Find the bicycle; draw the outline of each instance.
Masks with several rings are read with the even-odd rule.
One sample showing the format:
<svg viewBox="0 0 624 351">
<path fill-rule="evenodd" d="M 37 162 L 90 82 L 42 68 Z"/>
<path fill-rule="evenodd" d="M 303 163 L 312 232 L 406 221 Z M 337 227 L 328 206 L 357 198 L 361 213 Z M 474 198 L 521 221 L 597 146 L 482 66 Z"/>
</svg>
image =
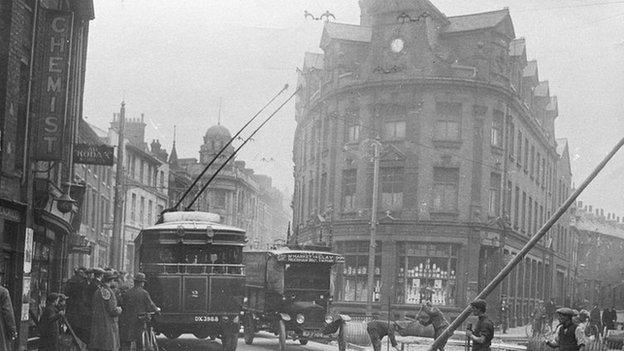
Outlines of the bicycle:
<svg viewBox="0 0 624 351">
<path fill-rule="evenodd" d="M 140 333 L 140 337 L 137 342 L 136 349 L 138 351 L 160 351 L 157 343 L 156 338 L 151 321 L 156 312 L 146 312 L 148 313 L 143 313 L 138 316 L 139 320 L 143 321 L 143 325 Z"/>
</svg>

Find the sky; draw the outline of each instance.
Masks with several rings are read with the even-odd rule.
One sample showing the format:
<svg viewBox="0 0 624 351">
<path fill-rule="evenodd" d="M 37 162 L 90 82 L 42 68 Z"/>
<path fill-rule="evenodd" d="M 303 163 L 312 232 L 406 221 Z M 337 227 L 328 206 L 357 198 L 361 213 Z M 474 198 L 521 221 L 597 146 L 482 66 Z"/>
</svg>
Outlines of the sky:
<svg viewBox="0 0 624 351">
<path fill-rule="evenodd" d="M 204 134 L 209 127 L 218 123 L 219 105 L 222 100 L 221 123 L 233 134 L 287 83 L 292 87 L 281 98 L 291 95 L 296 85 L 296 68 L 302 65 L 304 51 L 321 52 L 319 45 L 323 23 L 303 18 L 306 10 L 317 16 L 329 9 L 341 23 L 359 23 L 358 0 L 95 0 L 95 19 L 91 22 L 84 99 L 84 115 L 88 122 L 101 128 L 107 128 L 122 100 L 126 102 L 126 118 L 136 118 L 145 113 L 147 142 L 157 138 L 169 152 L 173 141 L 173 125 L 177 128 L 176 149 L 180 158 L 197 157 Z M 558 95 L 559 116 L 556 122 L 556 138 L 568 138 L 572 162 L 573 182 L 579 185 L 624 134 L 624 0 L 475 0 L 469 1 L 431 0 L 441 11 L 449 16 L 509 8 L 517 37 L 526 37 L 528 59 L 538 59 L 540 80 L 549 80 L 551 95 Z M 271 175 L 274 185 L 290 194 L 293 188 L 292 145 L 295 127 L 294 105 L 291 101 L 241 150 L 239 158 L 258 173 Z M 586 203 L 624 218 L 624 150 L 622 150 L 579 198 Z M 265 117 L 278 106 L 277 102 L 265 111 Z"/>
</svg>

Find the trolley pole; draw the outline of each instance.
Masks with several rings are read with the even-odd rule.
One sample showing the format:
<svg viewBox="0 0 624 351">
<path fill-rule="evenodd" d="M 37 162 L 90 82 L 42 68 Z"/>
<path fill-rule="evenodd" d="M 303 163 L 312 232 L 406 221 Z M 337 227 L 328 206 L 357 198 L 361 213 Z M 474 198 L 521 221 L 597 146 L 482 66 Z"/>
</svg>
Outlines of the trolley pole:
<svg viewBox="0 0 624 351">
<path fill-rule="evenodd" d="M 375 139 L 372 143 L 374 155 L 373 188 L 371 211 L 370 241 L 369 248 L 367 279 L 367 294 L 366 317 L 372 317 L 372 312 L 375 266 L 376 242 L 377 221 L 378 203 L 378 188 L 379 178 L 380 156 L 380 151 L 381 143 Z"/>
<path fill-rule="evenodd" d="M 577 198 L 598 174 L 624 144 L 624 137 L 618 143 L 583 182 L 566 200 L 550 218 L 507 265 L 502 270 L 478 295 L 475 299 L 483 299 L 489 295 L 511 271 L 542 238 L 576 200 Z M 468 317 L 473 309 L 469 304 L 453 321 L 433 343 L 428 350 L 431 351 L 436 350 L 441 341 L 449 338 L 453 333 Z"/>
<path fill-rule="evenodd" d="M 125 102 L 122 100 L 120 111 L 118 125 L 118 138 L 117 149 L 116 172 L 115 186 L 114 203 L 114 212 L 113 229 L 110 250 L 110 265 L 118 269 L 122 269 L 123 262 L 121 261 L 124 244 L 121 237 L 124 221 L 123 217 L 124 209 L 124 195 L 125 189 L 123 176 L 124 142 L 125 114 Z"/>
</svg>

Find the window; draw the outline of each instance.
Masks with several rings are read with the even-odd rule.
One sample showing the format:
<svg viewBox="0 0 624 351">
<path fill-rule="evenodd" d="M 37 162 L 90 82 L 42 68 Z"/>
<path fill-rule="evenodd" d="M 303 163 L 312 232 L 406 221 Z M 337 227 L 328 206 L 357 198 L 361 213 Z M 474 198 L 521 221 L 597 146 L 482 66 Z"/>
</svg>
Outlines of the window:
<svg viewBox="0 0 624 351">
<path fill-rule="evenodd" d="M 353 170 L 344 170 L 342 180 L 342 207 L 345 212 L 353 211 L 355 208 L 356 184 L 357 178 L 357 172 L 354 168 Z"/>
<path fill-rule="evenodd" d="M 221 190 L 215 190 L 213 193 L 213 200 L 212 207 L 221 209 L 225 209 L 226 207 L 226 198 L 227 194 L 225 191 Z"/>
<path fill-rule="evenodd" d="M 145 161 L 143 160 L 140 161 L 139 178 L 139 180 L 142 184 L 145 180 L 144 179 Z"/>
<path fill-rule="evenodd" d="M 384 138 L 387 140 L 401 140 L 405 138 L 406 128 L 406 121 L 392 121 L 384 123 Z"/>
<path fill-rule="evenodd" d="M 153 217 L 153 202 L 152 200 L 148 200 L 148 216 L 147 221 L 148 219 L 148 225 L 150 225 L 154 224 Z"/>
<path fill-rule="evenodd" d="M 162 191 L 165 191 L 164 182 L 165 184 L 165 176 L 164 171 L 160 171 L 160 187 Z"/>
<path fill-rule="evenodd" d="M 439 140 L 443 140 L 458 141 L 460 138 L 461 110 L 461 104 L 457 103 L 437 103 L 436 105 L 437 119 L 435 123 L 434 135 L 434 139 Z"/>
<path fill-rule="evenodd" d="M 131 211 L 131 219 L 132 221 L 136 221 L 136 194 L 132 194 Z"/>
<path fill-rule="evenodd" d="M 94 190 L 91 198 L 92 202 L 91 211 L 91 219 L 90 223 L 92 228 L 97 228 L 97 216 L 98 210 L 97 206 L 98 198 L 97 194 Z"/>
<path fill-rule="evenodd" d="M 511 209 L 512 204 L 513 186 L 511 181 L 507 181 L 506 194 L 505 204 L 505 208 L 504 210 L 506 215 L 508 216 L 509 220 L 511 220 L 511 216 L 512 208 Z"/>
<path fill-rule="evenodd" d="M 498 173 L 491 173 L 490 177 L 489 202 L 489 215 L 492 217 L 498 217 L 500 212 L 501 180 L 501 175 Z"/>
<path fill-rule="evenodd" d="M 526 192 L 523 191 L 522 194 L 522 198 L 521 217 L 521 231 L 524 232 L 525 232 L 526 228 Z"/>
<path fill-rule="evenodd" d="M 309 181 L 308 196 L 308 210 L 309 214 L 311 214 L 315 211 L 314 194 L 314 179 L 310 179 Z"/>
<path fill-rule="evenodd" d="M 130 163 L 131 171 L 131 178 L 134 179 L 135 179 L 136 173 L 136 158 L 133 156 L 135 155 L 131 155 Z"/>
<path fill-rule="evenodd" d="M 517 144 L 517 152 L 516 161 L 518 166 L 521 166 L 522 162 L 522 144 L 523 138 L 522 133 L 519 129 L 518 133 Z"/>
<path fill-rule="evenodd" d="M 537 184 L 539 184 L 541 179 L 541 174 L 542 170 L 541 165 L 541 155 L 538 151 L 536 154 L 536 177 L 535 179 Z"/>
<path fill-rule="evenodd" d="M 358 141 L 359 140 L 360 126 L 358 125 L 352 125 L 347 128 L 346 142 L 353 143 Z"/>
<path fill-rule="evenodd" d="M 403 167 L 383 167 L 380 172 L 381 184 L 381 206 L 383 210 L 400 210 L 403 206 L 403 194 L 404 172 Z"/>
<path fill-rule="evenodd" d="M 527 138 L 525 138 L 524 141 L 524 169 L 525 173 L 528 173 L 529 161 L 529 142 Z"/>
<path fill-rule="evenodd" d="M 546 164 L 546 159 L 544 158 L 542 158 L 541 163 L 541 180 L 542 188 L 546 187 L 545 186 L 545 182 Z"/>
<path fill-rule="evenodd" d="M 433 207 L 434 211 L 443 211 L 456 212 L 458 208 L 458 192 L 459 172 L 459 168 L 445 168 L 437 167 L 434 168 L 433 191 Z"/>
<path fill-rule="evenodd" d="M 528 196 L 528 209 L 527 228 L 527 232 L 529 236 L 532 236 L 533 234 L 533 202 L 532 197 Z"/>
<path fill-rule="evenodd" d="M 400 304 L 422 304 L 430 300 L 434 305 L 455 306 L 456 288 L 456 277 L 458 254 L 458 246 L 453 244 L 406 242 L 398 242 L 397 247 L 397 254 L 398 258 L 397 271 L 398 280 L 396 302 Z"/>
<path fill-rule="evenodd" d="M 145 218 L 144 216 L 145 212 L 145 198 L 142 196 L 141 195 L 140 202 L 140 218 L 139 220 L 141 224 L 144 224 Z"/>
<path fill-rule="evenodd" d="M 369 250 L 369 241 L 348 241 L 346 242 L 336 242 L 337 252 L 343 254 L 345 258 L 345 262 L 342 267 L 342 291 L 338 291 L 339 300 L 344 301 L 352 301 L 367 302 L 367 277 Z M 375 250 L 375 267 L 374 282 L 373 301 L 377 302 L 380 300 L 381 284 L 381 261 L 382 243 L 377 240 Z"/>
<path fill-rule="evenodd" d="M 156 210 L 158 217 L 164 210 L 164 209 L 163 205 L 158 205 L 156 206 L 157 210 L 157 212 Z"/>
<path fill-rule="evenodd" d="M 327 204 L 326 203 L 327 183 L 327 173 L 323 173 L 321 176 L 321 183 L 319 191 L 320 193 L 320 201 L 319 205 L 321 209 L 325 209 Z"/>
<path fill-rule="evenodd" d="M 502 147 L 503 145 L 502 131 L 503 129 L 503 113 L 499 111 L 494 111 L 492 123 L 491 134 L 491 146 Z"/>
<path fill-rule="evenodd" d="M 535 167 L 535 148 L 532 144 L 530 147 L 530 177 L 532 178 L 534 177 Z"/>
<path fill-rule="evenodd" d="M 514 157 L 515 155 L 515 128 L 513 123 L 509 121 L 508 128 L 508 145 L 509 150 L 508 151 L 510 157 Z"/>
</svg>

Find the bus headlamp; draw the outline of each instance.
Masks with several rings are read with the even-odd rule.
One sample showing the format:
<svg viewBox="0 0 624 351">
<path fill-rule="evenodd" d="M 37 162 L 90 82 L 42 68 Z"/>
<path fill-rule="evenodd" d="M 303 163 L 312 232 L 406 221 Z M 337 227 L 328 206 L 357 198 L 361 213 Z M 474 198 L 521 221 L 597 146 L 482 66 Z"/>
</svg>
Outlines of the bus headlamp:
<svg viewBox="0 0 624 351">
<path fill-rule="evenodd" d="M 297 314 L 296 318 L 296 322 L 299 324 L 303 324 L 305 320 L 305 316 L 302 314 Z"/>
<path fill-rule="evenodd" d="M 247 303 L 248 302 L 248 298 L 246 297 L 243 298 L 243 303 Z"/>
<path fill-rule="evenodd" d="M 325 323 L 327 324 L 331 324 L 334 320 L 333 316 L 329 315 L 328 314 L 325 318 Z"/>
</svg>

